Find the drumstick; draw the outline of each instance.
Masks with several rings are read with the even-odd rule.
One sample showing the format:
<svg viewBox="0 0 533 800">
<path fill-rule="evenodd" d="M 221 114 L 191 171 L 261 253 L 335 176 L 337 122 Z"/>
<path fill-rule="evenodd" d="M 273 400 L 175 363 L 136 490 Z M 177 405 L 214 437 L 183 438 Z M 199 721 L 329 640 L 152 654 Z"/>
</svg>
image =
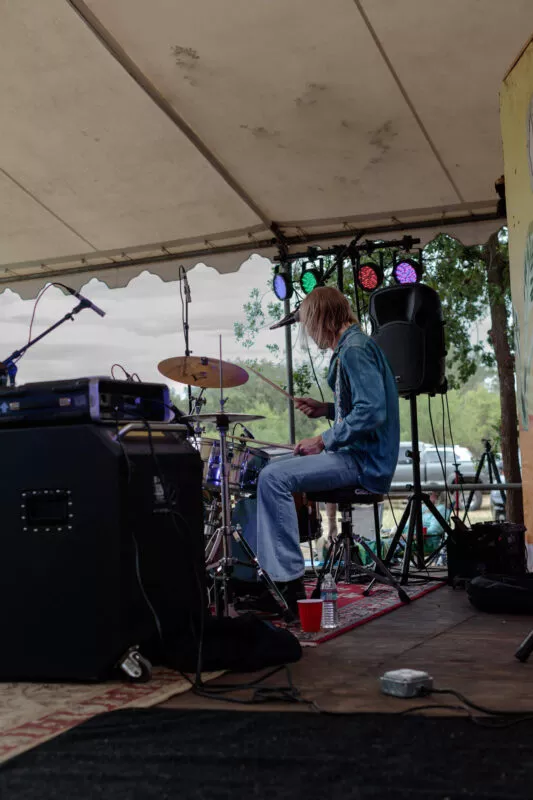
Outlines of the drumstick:
<svg viewBox="0 0 533 800">
<path fill-rule="evenodd" d="M 295 446 L 295 445 L 275 443 L 265 441 L 256 439 L 252 439 L 248 437 L 244 437 L 228 436 L 227 438 L 232 440 L 244 442 L 244 441 L 271 447 L 277 447 L 293 451 Z"/>
<path fill-rule="evenodd" d="M 245 368 L 250 370 L 268 384 L 275 389 L 284 395 L 290 400 L 294 402 L 295 398 L 283 389 L 278 385 L 266 377 L 261 373 L 254 368 L 247 364 Z"/>
</svg>

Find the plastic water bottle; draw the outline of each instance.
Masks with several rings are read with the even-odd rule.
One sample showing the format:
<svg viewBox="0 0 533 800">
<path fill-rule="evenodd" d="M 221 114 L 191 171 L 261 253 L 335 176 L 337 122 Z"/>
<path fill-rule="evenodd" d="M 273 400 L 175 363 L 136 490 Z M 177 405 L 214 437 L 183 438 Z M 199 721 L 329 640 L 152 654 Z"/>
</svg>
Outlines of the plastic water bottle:
<svg viewBox="0 0 533 800">
<path fill-rule="evenodd" d="M 338 593 L 336 584 L 332 574 L 328 573 L 323 580 L 321 590 L 321 595 L 323 602 L 322 625 L 322 629 L 333 629 L 339 626 L 338 607 Z"/>
</svg>

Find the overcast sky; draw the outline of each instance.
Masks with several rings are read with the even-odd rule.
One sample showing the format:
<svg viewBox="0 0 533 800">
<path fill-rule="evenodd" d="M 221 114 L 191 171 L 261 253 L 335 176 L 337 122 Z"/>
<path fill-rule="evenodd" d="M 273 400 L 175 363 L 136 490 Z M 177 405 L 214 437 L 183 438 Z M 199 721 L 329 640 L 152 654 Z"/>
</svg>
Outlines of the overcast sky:
<svg viewBox="0 0 533 800">
<path fill-rule="evenodd" d="M 93 279 L 81 291 L 107 313 L 103 319 L 90 310 L 86 310 L 32 347 L 20 362 L 17 383 L 86 376 L 109 375 L 111 366 L 115 362 L 123 364 L 129 372 L 137 372 L 144 381 L 164 381 L 157 369 L 159 361 L 172 356 L 183 355 L 185 349 L 178 282 L 165 283 L 157 276 L 144 272 L 125 288 L 109 290 L 105 284 Z M 269 293 L 264 302 L 276 299 L 269 289 L 271 273 L 270 261 L 259 256 L 253 256 L 235 273 L 221 275 L 211 268 L 200 264 L 188 272 L 192 301 L 189 307 L 190 345 L 194 355 L 218 357 L 218 336 L 222 333 L 223 359 L 231 361 L 250 356 L 249 352 L 234 340 L 233 322 L 244 319 L 243 307 L 253 287 Z M 9 290 L 0 294 L 0 360 L 27 342 L 34 300 L 24 300 Z M 75 306 L 76 299 L 51 286 L 38 304 L 33 334 L 39 333 Z M 284 333 L 283 329 L 273 332 L 266 330 L 260 335 L 252 356 L 259 358 L 268 358 L 267 344 L 278 343 L 283 347 Z"/>
</svg>

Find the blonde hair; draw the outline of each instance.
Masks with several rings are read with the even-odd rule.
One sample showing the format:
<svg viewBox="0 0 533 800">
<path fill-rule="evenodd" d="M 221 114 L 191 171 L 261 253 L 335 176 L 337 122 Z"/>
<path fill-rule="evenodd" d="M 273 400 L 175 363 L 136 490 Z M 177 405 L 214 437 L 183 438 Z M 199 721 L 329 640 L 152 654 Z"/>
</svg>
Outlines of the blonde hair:
<svg viewBox="0 0 533 800">
<path fill-rule="evenodd" d="M 299 308 L 299 318 L 304 334 L 310 336 L 319 348 L 323 350 L 334 347 L 339 331 L 346 325 L 359 322 L 347 299 L 338 289 L 331 287 L 317 287 L 304 299 Z"/>
</svg>

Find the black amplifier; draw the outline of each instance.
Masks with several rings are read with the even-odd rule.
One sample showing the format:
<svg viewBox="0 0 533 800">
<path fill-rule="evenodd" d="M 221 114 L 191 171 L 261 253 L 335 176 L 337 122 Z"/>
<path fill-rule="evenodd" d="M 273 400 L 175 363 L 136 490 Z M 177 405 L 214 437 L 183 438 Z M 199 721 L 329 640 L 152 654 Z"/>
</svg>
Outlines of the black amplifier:
<svg viewBox="0 0 533 800">
<path fill-rule="evenodd" d="M 71 422 L 114 422 L 118 420 L 146 420 L 164 422 L 172 417 L 168 387 L 163 384 L 123 381 L 104 377 L 86 377 L 74 379 L 30 383 L 15 387 L 0 387 L 0 427 L 16 425 L 25 426 L 34 424 Z"/>
</svg>

